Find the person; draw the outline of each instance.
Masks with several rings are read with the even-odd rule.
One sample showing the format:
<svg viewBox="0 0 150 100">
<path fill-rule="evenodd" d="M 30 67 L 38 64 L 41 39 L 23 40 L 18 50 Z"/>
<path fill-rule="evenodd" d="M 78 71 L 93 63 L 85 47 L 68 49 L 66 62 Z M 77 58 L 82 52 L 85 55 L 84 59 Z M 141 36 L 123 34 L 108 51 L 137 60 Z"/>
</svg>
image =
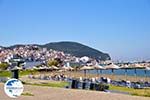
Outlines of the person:
<svg viewBox="0 0 150 100">
<path fill-rule="evenodd" d="M 83 78 L 81 77 L 80 76 L 79 81 L 83 81 Z"/>
<path fill-rule="evenodd" d="M 129 89 L 131 86 L 131 82 L 130 81 L 126 81 L 126 84 Z"/>
<path fill-rule="evenodd" d="M 92 83 L 95 83 L 96 82 L 95 78 L 92 78 Z"/>
<path fill-rule="evenodd" d="M 111 79 L 109 78 L 107 78 L 107 83 L 110 84 L 111 83 Z"/>
</svg>

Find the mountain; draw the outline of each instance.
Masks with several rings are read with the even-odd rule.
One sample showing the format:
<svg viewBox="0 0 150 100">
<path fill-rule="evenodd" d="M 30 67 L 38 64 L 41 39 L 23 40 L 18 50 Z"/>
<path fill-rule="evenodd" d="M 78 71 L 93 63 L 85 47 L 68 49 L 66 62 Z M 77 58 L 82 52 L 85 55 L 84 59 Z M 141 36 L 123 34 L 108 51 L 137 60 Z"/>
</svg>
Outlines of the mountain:
<svg viewBox="0 0 150 100">
<path fill-rule="evenodd" d="M 53 42 L 51 43 L 50 43 L 42 45 L 33 44 L 33 45 L 38 46 L 42 48 L 53 49 L 53 50 L 62 51 L 69 54 L 73 55 L 77 57 L 81 57 L 86 56 L 97 59 L 102 60 L 109 60 L 112 58 L 108 55 L 110 54 L 104 53 L 95 49 L 79 43 L 75 42 Z M 20 45 L 14 45 L 6 48 L 12 49 L 16 47 L 24 46 L 26 45 L 18 44 Z"/>
<path fill-rule="evenodd" d="M 76 42 L 52 42 L 54 43 L 49 43 L 41 46 L 49 49 L 52 49 L 65 52 L 66 53 L 68 53 L 78 57 L 88 56 L 89 57 L 102 60 L 109 60 L 111 59 L 109 55 L 110 54 L 104 53 L 102 52 L 92 48 Z"/>
<path fill-rule="evenodd" d="M 15 44 L 17 45 L 8 46 L 10 47 L 6 47 L 4 48 L 11 49 L 18 47 L 24 47 L 26 45 L 22 44 Z"/>
<path fill-rule="evenodd" d="M 1 46 L 0 47 L 2 49 L 5 47 Z"/>
</svg>

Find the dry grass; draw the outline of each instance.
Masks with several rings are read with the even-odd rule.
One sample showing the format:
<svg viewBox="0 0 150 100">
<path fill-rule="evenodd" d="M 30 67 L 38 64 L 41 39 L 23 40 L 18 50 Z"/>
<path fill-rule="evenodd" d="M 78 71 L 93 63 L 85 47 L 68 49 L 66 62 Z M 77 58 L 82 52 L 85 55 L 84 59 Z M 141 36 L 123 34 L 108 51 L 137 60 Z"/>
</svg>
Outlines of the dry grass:
<svg viewBox="0 0 150 100">
<path fill-rule="evenodd" d="M 20 95 L 27 96 L 35 96 L 30 92 L 25 92 Z"/>
<path fill-rule="evenodd" d="M 110 90 L 115 90 L 123 92 L 127 92 L 132 95 L 141 96 L 150 97 L 150 89 L 136 89 L 124 87 L 116 86 L 110 85 Z"/>
</svg>

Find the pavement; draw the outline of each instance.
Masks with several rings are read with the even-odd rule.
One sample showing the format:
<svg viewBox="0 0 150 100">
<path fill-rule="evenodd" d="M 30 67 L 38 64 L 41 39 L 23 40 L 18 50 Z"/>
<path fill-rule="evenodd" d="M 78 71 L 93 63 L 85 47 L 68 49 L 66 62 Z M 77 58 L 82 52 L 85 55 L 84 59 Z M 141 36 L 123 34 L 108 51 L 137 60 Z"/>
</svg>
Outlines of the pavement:
<svg viewBox="0 0 150 100">
<path fill-rule="evenodd" d="M 80 90 L 69 89 L 57 88 L 46 87 L 38 86 L 25 85 L 24 87 L 24 89 L 25 87 L 24 92 L 27 92 L 32 94 L 35 96 L 21 96 L 16 99 L 9 98 L 4 92 L 4 84 L 0 83 L 0 100 L 150 100 L 150 98 L 146 97 L 133 96 L 129 95 L 121 94 L 112 93 L 108 93 L 96 91 Z"/>
</svg>

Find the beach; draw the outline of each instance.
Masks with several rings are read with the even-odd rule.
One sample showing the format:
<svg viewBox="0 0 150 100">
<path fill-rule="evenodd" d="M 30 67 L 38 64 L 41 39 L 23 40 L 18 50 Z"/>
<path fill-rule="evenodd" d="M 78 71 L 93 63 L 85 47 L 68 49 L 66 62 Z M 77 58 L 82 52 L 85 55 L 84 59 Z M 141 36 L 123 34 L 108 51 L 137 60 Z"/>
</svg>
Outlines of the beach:
<svg viewBox="0 0 150 100">
<path fill-rule="evenodd" d="M 24 88 L 25 89 L 24 92 L 29 92 L 33 94 L 33 96 L 21 96 L 14 100 L 150 100 L 148 99 L 150 98 L 144 97 L 133 96 L 121 94 L 109 93 L 93 91 L 77 90 L 69 89 L 57 88 L 45 87 L 37 86 L 33 86 L 25 85 Z M 3 85 L 5 84 L 0 83 L 0 100 L 12 100 L 14 99 L 12 99 L 7 96 L 6 95 L 3 90 Z"/>
<path fill-rule="evenodd" d="M 70 77 L 78 78 L 82 77 L 83 78 L 91 78 L 95 77 L 93 78 L 100 77 L 106 77 L 111 79 L 112 80 L 123 80 L 135 82 L 140 81 L 150 81 L 150 77 L 146 77 L 138 76 L 134 77 L 136 76 L 132 76 L 118 75 L 104 74 L 95 74 L 97 73 L 93 74 L 88 73 L 87 72 L 86 77 L 84 73 L 77 71 L 78 72 L 74 71 L 70 71 L 62 72 L 58 72 L 52 71 L 54 72 L 44 72 L 39 74 L 49 75 L 62 74 L 64 74 Z"/>
<path fill-rule="evenodd" d="M 22 95 L 15 100 L 126 100 L 124 99 L 131 100 L 149 100 L 149 97 L 146 97 L 134 96 L 130 94 L 114 93 L 111 92 L 111 93 L 99 91 L 84 90 L 78 89 L 70 89 L 54 87 L 44 86 L 30 85 L 33 84 L 39 84 L 54 83 L 58 83 L 59 85 L 59 81 L 42 80 L 38 79 L 32 79 L 28 78 L 28 75 L 24 76 L 21 76 L 20 79 L 21 80 L 24 82 L 28 83 L 29 84 L 24 84 L 24 93 L 28 93 L 32 95 L 33 96 L 26 95 Z M 84 73 L 78 72 L 68 72 L 70 71 L 64 72 L 58 72 L 52 71 L 54 72 L 45 72 L 35 73 L 34 76 L 47 75 L 55 75 L 64 74 L 70 77 L 77 78 L 81 77 L 85 78 Z M 91 74 L 87 74 L 86 76 L 87 78 L 98 77 L 108 77 L 112 79 L 119 79 L 119 78 L 123 80 L 127 78 L 125 76 L 121 76 L 103 75 Z M 0 83 L 0 100 L 13 100 L 7 96 L 4 92 L 4 84 L 2 83 Z M 141 79 L 143 78 L 138 77 L 136 78 L 132 76 L 128 76 L 127 80 L 135 81 Z"/>
</svg>

